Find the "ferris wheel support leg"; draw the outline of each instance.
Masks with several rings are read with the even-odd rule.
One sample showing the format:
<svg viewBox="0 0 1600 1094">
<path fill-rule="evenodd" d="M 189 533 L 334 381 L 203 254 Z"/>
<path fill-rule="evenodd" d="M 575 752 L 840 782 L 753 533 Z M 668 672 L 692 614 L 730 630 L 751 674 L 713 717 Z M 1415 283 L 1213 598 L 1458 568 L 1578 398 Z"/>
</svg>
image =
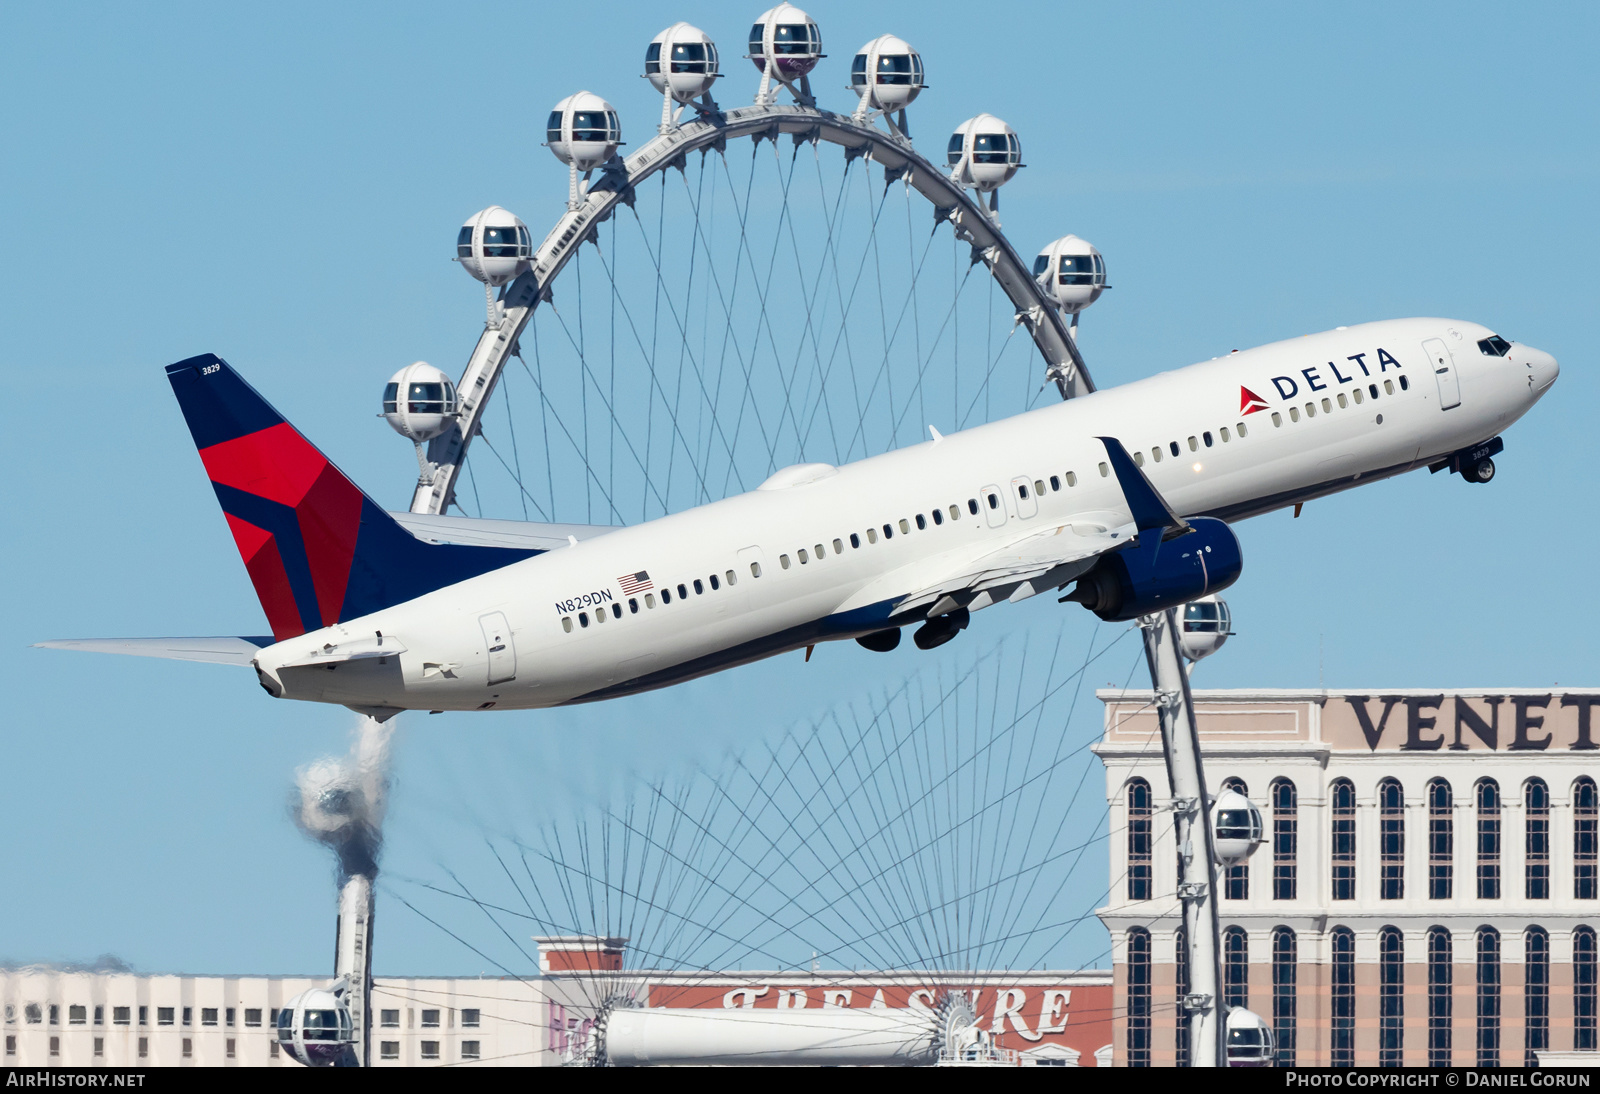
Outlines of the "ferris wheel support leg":
<svg viewBox="0 0 1600 1094">
<path fill-rule="evenodd" d="M 1192 698 L 1178 641 L 1176 610 L 1169 610 L 1139 619 L 1159 720 L 1169 778 L 1180 863 L 1179 897 L 1182 902 L 1189 971 L 1189 992 L 1183 1003 L 1189 1012 L 1191 1067 L 1220 1067 L 1225 1058 L 1224 1027 L 1220 996 L 1221 969 L 1216 874 L 1210 816 Z"/>
</svg>

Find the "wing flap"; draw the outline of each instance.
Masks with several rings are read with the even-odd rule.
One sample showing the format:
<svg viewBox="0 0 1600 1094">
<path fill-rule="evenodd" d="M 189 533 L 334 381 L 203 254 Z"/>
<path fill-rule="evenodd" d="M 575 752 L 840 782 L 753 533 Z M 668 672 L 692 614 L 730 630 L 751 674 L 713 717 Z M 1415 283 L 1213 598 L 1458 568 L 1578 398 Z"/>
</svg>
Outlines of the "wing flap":
<svg viewBox="0 0 1600 1094">
<path fill-rule="evenodd" d="M 273 644 L 274 640 L 271 636 L 219 636 L 215 637 L 53 640 L 34 644 L 36 648 L 46 648 L 150 657 L 209 663 L 248 666 L 261 648 Z"/>
<path fill-rule="evenodd" d="M 1048 586 L 1069 581 L 1082 564 L 1126 544 L 1130 537 L 1126 529 L 1110 530 L 1096 524 L 1063 523 L 1029 535 L 969 561 L 954 572 L 909 594 L 896 604 L 894 611 L 899 613 L 930 605 L 936 615 L 968 604 L 977 597 L 985 597 L 986 604 L 1011 596 L 1019 600 Z"/>
</svg>

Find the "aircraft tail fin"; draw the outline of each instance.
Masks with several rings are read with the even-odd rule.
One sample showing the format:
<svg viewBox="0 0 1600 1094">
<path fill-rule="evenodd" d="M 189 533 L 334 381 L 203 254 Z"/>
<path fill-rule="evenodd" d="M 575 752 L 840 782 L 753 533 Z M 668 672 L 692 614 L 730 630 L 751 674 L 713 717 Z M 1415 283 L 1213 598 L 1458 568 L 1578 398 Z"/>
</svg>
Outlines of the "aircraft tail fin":
<svg viewBox="0 0 1600 1094">
<path fill-rule="evenodd" d="M 207 353 L 167 366 L 167 374 L 276 641 L 373 612 L 539 553 L 535 550 L 425 543 L 414 537 L 358 488 L 219 357 Z"/>
</svg>

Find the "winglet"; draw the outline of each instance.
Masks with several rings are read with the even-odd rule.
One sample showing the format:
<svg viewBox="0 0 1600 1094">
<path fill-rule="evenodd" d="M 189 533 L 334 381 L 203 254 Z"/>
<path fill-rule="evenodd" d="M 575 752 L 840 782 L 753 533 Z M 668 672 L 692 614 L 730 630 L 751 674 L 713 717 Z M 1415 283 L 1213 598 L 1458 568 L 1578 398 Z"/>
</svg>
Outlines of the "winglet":
<svg viewBox="0 0 1600 1094">
<path fill-rule="evenodd" d="M 1190 532 L 1193 528 L 1175 513 L 1135 463 L 1120 441 L 1111 437 L 1098 437 L 1105 447 L 1112 469 L 1116 475 L 1139 532 L 1157 529 L 1165 529 L 1162 539 L 1168 539 Z"/>
</svg>

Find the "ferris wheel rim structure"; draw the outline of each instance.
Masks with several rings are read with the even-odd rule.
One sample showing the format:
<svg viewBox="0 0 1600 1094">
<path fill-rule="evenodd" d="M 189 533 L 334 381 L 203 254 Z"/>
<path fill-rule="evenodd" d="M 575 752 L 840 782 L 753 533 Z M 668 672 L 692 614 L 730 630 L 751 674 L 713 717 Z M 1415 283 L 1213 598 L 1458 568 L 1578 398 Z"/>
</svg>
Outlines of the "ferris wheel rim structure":
<svg viewBox="0 0 1600 1094">
<path fill-rule="evenodd" d="M 996 217 L 960 183 L 916 151 L 908 138 L 861 120 L 805 104 L 761 103 L 722 111 L 695 106 L 701 116 L 653 137 L 626 159 L 615 154 L 598 169 L 601 177 L 579 194 L 531 254 L 530 267 L 504 287 L 457 386 L 459 402 L 451 427 L 430 441 L 409 510 L 414 514 L 441 515 L 455 502 L 455 491 L 471 442 L 481 428 L 482 415 L 519 340 L 540 302 L 551 298 L 551 286 L 585 241 L 624 204 L 631 205 L 639 183 L 672 167 L 683 168 L 690 152 L 723 152 L 730 137 L 777 140 L 787 134 L 798 144 L 824 140 L 842 147 L 848 160 L 861 156 L 885 168 L 887 184 L 899 180 L 931 202 L 936 224 L 949 222 L 958 239 L 971 245 L 973 264 L 981 263 L 1014 306 L 1016 323 L 1026 329 L 1045 360 L 1045 382 L 1054 382 L 1064 400 L 1094 392 L 1095 388 L 1066 319 L 1001 230 Z"/>
</svg>

